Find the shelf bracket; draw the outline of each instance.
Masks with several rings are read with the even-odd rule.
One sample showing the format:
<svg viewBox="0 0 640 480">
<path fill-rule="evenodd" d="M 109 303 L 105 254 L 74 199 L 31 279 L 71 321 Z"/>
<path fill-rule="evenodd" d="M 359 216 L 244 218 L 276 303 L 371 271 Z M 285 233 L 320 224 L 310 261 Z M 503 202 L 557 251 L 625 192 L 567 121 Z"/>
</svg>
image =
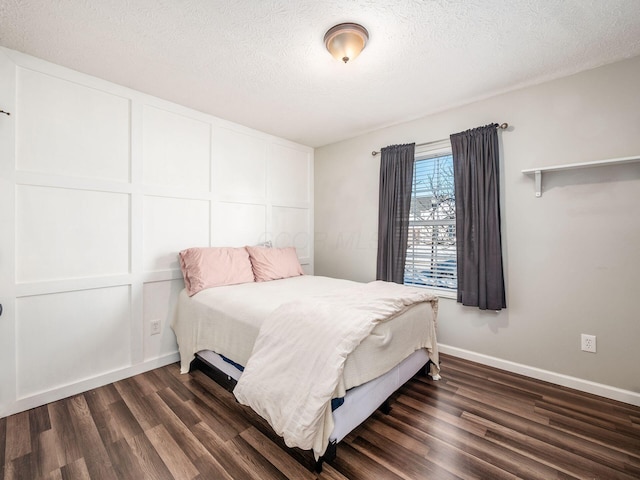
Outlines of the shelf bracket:
<svg viewBox="0 0 640 480">
<path fill-rule="evenodd" d="M 535 173 L 535 196 L 537 197 L 541 197 L 542 193 L 542 174 L 541 170 L 535 170 L 534 175 Z"/>
</svg>

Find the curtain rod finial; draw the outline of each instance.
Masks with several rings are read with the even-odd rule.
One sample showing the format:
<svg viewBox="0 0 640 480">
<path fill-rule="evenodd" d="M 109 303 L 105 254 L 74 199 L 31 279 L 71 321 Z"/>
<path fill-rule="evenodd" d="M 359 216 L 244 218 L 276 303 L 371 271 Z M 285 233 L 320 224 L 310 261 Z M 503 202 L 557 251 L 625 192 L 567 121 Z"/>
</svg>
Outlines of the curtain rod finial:
<svg viewBox="0 0 640 480">
<path fill-rule="evenodd" d="M 509 126 L 509 124 L 507 123 L 504 123 L 500 124 L 498 128 L 504 130 L 508 128 Z"/>
</svg>

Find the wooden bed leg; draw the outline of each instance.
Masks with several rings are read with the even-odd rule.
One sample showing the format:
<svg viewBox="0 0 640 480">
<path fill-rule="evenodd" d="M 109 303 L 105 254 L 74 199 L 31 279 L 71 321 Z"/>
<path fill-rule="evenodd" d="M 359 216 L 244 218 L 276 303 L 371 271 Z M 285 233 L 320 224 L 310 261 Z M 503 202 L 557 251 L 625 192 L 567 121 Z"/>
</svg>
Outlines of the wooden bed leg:
<svg viewBox="0 0 640 480">
<path fill-rule="evenodd" d="M 430 367 L 432 363 L 433 362 L 429 359 L 424 367 L 423 371 L 423 375 L 428 377 L 430 372 Z"/>
<path fill-rule="evenodd" d="M 323 456 L 322 456 L 317 460 L 315 465 L 314 470 L 318 474 L 322 472 L 322 464 L 326 461 L 331 461 L 335 459 L 337 454 L 337 442 L 338 441 L 334 440 L 329 442 L 326 450 Z"/>
</svg>

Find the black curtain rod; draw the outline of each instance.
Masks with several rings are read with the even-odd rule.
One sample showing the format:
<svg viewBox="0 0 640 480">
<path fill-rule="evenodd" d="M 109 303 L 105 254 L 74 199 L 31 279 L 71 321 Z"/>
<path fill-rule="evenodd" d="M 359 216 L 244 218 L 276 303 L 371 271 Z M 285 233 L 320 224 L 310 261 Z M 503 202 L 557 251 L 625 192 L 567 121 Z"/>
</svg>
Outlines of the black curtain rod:
<svg viewBox="0 0 640 480">
<path fill-rule="evenodd" d="M 439 140 L 417 144 L 416 143 L 416 147 L 425 146 L 442 142 L 447 140 L 449 139 L 441 139 L 443 140 Z M 497 128 L 501 130 L 505 130 L 509 127 L 508 123 L 503 123 L 497 126 Z M 372 151 L 372 156 L 377 156 L 380 152 L 378 151 Z"/>
</svg>

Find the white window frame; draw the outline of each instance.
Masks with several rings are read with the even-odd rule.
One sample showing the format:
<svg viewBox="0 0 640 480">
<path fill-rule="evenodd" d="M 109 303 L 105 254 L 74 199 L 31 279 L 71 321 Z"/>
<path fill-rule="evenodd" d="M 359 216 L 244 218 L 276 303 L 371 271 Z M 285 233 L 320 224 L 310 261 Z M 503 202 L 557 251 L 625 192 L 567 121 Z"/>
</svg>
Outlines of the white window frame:
<svg viewBox="0 0 640 480">
<path fill-rule="evenodd" d="M 428 159 L 447 155 L 451 155 L 452 149 L 449 139 L 437 142 L 430 142 L 429 144 L 421 146 L 416 146 L 415 155 L 415 162 Z M 422 285 L 411 283 L 407 283 L 407 285 L 414 286 L 427 289 L 435 295 L 439 297 L 457 299 L 457 289 L 440 288 L 436 286 Z M 411 258 L 409 254 L 413 247 L 412 239 L 410 235 L 407 251 L 407 264 L 405 267 L 405 276 L 410 265 L 415 265 L 415 260 L 412 254 Z M 441 223 L 437 222 L 437 224 L 453 224 L 455 229 L 455 219 L 453 220 L 445 220 Z M 413 189 L 413 182 L 412 185 L 412 199 L 414 194 Z M 413 220 L 410 220 L 410 225 L 413 224 Z M 457 276 L 457 271 L 455 275 Z"/>
</svg>

